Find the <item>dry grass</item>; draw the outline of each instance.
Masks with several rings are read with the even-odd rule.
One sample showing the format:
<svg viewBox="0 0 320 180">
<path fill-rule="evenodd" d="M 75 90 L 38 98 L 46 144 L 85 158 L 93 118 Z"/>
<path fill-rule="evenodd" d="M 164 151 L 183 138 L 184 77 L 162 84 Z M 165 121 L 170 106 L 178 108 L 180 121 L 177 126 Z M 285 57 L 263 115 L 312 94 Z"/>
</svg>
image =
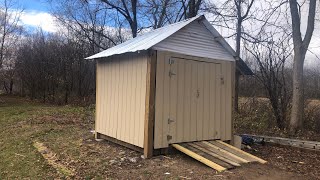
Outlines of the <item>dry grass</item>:
<svg viewBox="0 0 320 180">
<path fill-rule="evenodd" d="M 281 131 L 276 125 L 275 118 L 269 100 L 266 98 L 241 98 L 239 102 L 240 102 L 240 113 L 235 114 L 235 127 L 236 133 L 241 134 L 253 134 L 274 136 L 295 138 L 309 140 L 320 141 L 320 100 L 306 100 L 304 119 L 304 129 L 293 135 L 288 132 L 287 129 Z M 286 118 L 285 122 L 288 126 L 290 120 Z"/>
</svg>

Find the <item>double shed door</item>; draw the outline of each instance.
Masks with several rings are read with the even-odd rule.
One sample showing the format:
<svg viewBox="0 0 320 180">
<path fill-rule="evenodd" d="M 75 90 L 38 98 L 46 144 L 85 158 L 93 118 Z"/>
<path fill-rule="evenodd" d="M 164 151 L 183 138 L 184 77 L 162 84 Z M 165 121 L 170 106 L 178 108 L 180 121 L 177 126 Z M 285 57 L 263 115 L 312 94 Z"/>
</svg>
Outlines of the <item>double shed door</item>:
<svg viewBox="0 0 320 180">
<path fill-rule="evenodd" d="M 222 68 L 221 63 L 203 62 L 190 59 L 171 57 L 166 61 L 168 62 L 169 90 L 169 102 L 168 133 L 167 138 L 168 144 L 175 143 L 214 139 L 220 139 L 221 101 L 222 88 L 220 87 L 225 83 L 221 72 Z"/>
</svg>

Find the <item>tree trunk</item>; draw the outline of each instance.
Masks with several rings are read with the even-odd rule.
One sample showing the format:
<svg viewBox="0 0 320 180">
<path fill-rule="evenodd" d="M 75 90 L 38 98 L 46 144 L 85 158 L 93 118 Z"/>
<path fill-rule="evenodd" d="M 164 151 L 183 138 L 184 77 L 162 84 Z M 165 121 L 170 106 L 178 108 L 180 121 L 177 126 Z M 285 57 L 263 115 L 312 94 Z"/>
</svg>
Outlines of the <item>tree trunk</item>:
<svg viewBox="0 0 320 180">
<path fill-rule="evenodd" d="M 64 87 L 66 88 L 65 91 L 65 96 L 64 103 L 67 104 L 68 104 L 68 102 L 69 92 L 68 87 Z"/>
<path fill-rule="evenodd" d="M 293 68 L 293 87 L 292 106 L 290 124 L 290 131 L 294 133 L 297 129 L 301 128 L 303 124 L 304 104 L 303 82 L 303 66 L 305 57 L 305 53 L 300 51 L 295 53 Z"/>
<path fill-rule="evenodd" d="M 132 10 L 132 14 L 133 18 L 131 20 L 129 17 L 128 21 L 130 22 L 131 29 L 132 31 L 132 35 L 134 39 L 137 35 L 138 28 L 137 17 L 137 0 L 131 0 Z"/>
<path fill-rule="evenodd" d="M 239 18 L 238 19 L 237 23 L 236 40 L 236 58 L 239 58 L 236 60 L 236 64 L 237 64 L 240 58 L 240 54 L 241 36 L 241 29 L 242 23 L 241 14 L 239 14 L 237 15 L 241 17 Z M 238 105 L 239 99 L 239 83 L 240 73 L 236 68 L 235 75 L 235 89 L 234 106 L 234 110 L 235 112 L 239 112 L 239 103 Z"/>
<path fill-rule="evenodd" d="M 294 48 L 294 53 L 293 76 L 293 86 L 292 107 L 290 123 L 290 129 L 291 133 L 295 133 L 298 129 L 302 127 L 303 121 L 304 104 L 303 83 L 303 67 L 304 63 L 305 55 L 310 43 L 313 34 L 315 21 L 316 0 L 310 0 L 307 27 L 306 31 L 305 36 L 302 41 L 300 25 L 301 25 L 300 13 L 298 9 L 298 5 L 297 0 L 289 0 L 291 16 L 292 24 L 292 32 Z"/>
<path fill-rule="evenodd" d="M 13 79 L 10 79 L 9 90 L 9 92 L 10 96 L 13 92 L 13 83 L 14 85 Z"/>
<path fill-rule="evenodd" d="M 3 81 L 3 85 L 4 89 L 6 92 L 7 95 L 9 91 L 7 85 L 5 81 Z"/>
</svg>

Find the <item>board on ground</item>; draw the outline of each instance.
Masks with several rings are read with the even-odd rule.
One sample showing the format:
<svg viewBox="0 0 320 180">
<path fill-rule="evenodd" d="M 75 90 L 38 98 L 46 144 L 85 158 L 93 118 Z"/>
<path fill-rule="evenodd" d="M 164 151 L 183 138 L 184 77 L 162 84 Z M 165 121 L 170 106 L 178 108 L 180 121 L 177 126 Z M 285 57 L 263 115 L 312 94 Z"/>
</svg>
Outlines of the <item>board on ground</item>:
<svg viewBox="0 0 320 180">
<path fill-rule="evenodd" d="M 250 154 L 222 141 L 218 140 L 211 141 L 203 141 L 183 143 L 176 144 L 172 144 L 173 147 L 182 152 L 193 158 L 214 169 L 220 172 L 237 167 L 241 166 L 241 164 L 249 163 L 254 162 L 258 162 L 263 164 L 267 162 L 267 161 Z"/>
</svg>

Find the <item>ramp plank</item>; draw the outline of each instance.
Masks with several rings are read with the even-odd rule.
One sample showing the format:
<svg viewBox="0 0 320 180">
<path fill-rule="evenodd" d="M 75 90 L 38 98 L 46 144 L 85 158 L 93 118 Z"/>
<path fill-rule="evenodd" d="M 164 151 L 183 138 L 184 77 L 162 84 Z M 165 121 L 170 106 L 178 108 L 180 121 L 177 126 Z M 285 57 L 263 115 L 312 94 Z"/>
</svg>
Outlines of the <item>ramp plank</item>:
<svg viewBox="0 0 320 180">
<path fill-rule="evenodd" d="M 206 148 L 213 152 L 219 155 L 229 159 L 238 163 L 247 163 L 251 162 L 247 160 L 242 158 L 227 151 L 223 150 L 222 149 L 215 146 L 205 141 L 201 142 L 197 142 L 197 143 L 202 145 L 203 146 L 208 147 Z"/>
<path fill-rule="evenodd" d="M 181 145 L 185 146 L 184 147 L 194 152 L 215 163 L 227 169 L 231 169 L 235 167 L 233 166 L 232 165 L 218 159 L 210 155 L 205 153 L 198 149 L 190 145 L 193 143 L 186 143 Z"/>
<path fill-rule="evenodd" d="M 242 163 L 259 162 L 263 164 L 267 162 L 267 161 L 250 154 L 224 142 L 219 140 L 213 141 L 207 141 L 189 142 L 177 144 L 172 144 L 173 147 L 191 157 L 216 170 L 220 172 L 232 168 L 241 166 Z"/>
<path fill-rule="evenodd" d="M 225 162 L 234 166 L 238 166 L 238 167 L 241 165 L 224 157 L 214 153 L 209 150 L 205 149 L 205 148 L 193 143 L 189 145 L 191 145 L 191 146 L 200 150 L 216 158 Z"/>
<path fill-rule="evenodd" d="M 216 170 L 220 172 L 224 171 L 225 169 L 226 171 L 226 168 L 221 166 L 220 165 L 215 163 L 192 151 L 178 144 L 172 144 L 173 147 L 182 152 L 199 161 Z"/>
<path fill-rule="evenodd" d="M 256 161 L 257 161 L 263 164 L 267 163 L 268 162 L 264 160 L 253 155 L 239 149 L 231 145 L 219 140 L 215 141 L 217 142 L 228 147 L 228 148 L 232 149 L 236 151 L 240 154 L 246 155 L 247 156 L 255 160 Z M 212 141 L 209 142 L 212 143 Z"/>
<path fill-rule="evenodd" d="M 219 143 L 215 141 L 208 141 L 210 142 L 206 142 L 217 147 L 224 150 L 229 152 L 247 161 L 248 162 L 256 162 L 257 160 L 246 155 L 238 152 L 238 151 L 223 144 Z"/>
</svg>

